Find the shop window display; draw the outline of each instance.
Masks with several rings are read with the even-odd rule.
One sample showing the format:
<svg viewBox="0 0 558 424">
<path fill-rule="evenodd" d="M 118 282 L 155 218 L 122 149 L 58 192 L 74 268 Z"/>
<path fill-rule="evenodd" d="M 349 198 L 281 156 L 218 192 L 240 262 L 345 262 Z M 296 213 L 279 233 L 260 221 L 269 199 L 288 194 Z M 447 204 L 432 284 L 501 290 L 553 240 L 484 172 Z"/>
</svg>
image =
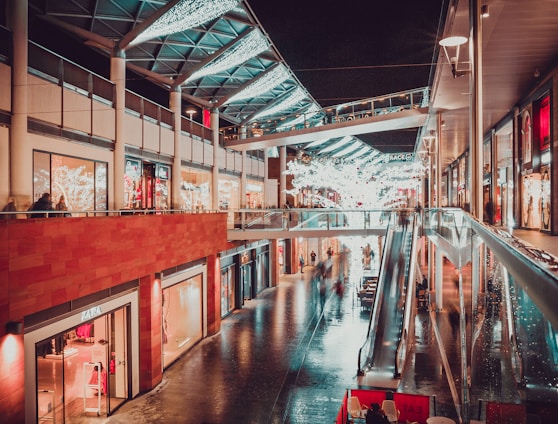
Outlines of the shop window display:
<svg viewBox="0 0 558 424">
<path fill-rule="evenodd" d="M 235 265 L 230 266 L 221 270 L 221 317 L 224 317 L 234 310 L 235 288 Z"/>
<path fill-rule="evenodd" d="M 201 340 L 203 334 L 202 309 L 202 286 L 203 276 L 199 274 L 182 282 L 163 289 L 162 311 L 163 367 L 167 367 L 183 353 L 194 345 L 197 341 Z"/>
<path fill-rule="evenodd" d="M 541 175 L 538 173 L 533 173 L 523 177 L 522 196 L 522 225 L 524 228 L 537 229 L 541 229 Z"/>
<path fill-rule="evenodd" d="M 71 215 L 79 215 L 79 211 L 102 210 L 107 210 L 107 163 L 78 158 L 35 151 L 34 156 L 34 172 L 33 201 L 37 200 L 43 193 L 47 192 L 51 194 L 51 198 L 55 204 L 61 196 L 65 197 L 68 210 L 77 211 Z"/>
<path fill-rule="evenodd" d="M 230 178 L 220 177 L 219 180 L 219 209 L 223 210 L 232 209 L 239 209 L 240 207 L 239 201 L 240 197 L 240 183 L 238 178 L 228 177 Z"/>
<path fill-rule="evenodd" d="M 48 338 L 36 344 L 37 394 L 37 421 L 41 423 L 46 422 L 67 423 L 74 422 L 89 416 L 105 416 L 128 398 L 128 373 L 125 365 L 128 361 L 126 350 L 126 308 L 122 308 L 66 331 Z"/>
<path fill-rule="evenodd" d="M 209 172 L 183 169 L 181 172 L 181 209 L 188 210 L 195 210 L 199 211 L 209 209 L 210 205 L 210 182 L 211 176 Z"/>
</svg>

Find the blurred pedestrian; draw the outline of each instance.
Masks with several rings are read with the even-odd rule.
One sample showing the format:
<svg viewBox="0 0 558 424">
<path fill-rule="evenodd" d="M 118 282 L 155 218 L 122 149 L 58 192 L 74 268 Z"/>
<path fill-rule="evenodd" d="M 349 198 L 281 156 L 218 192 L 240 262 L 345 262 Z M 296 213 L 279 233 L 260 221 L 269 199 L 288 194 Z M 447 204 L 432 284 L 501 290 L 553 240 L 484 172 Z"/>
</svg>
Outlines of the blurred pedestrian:
<svg viewBox="0 0 558 424">
<path fill-rule="evenodd" d="M 341 279 L 339 279 L 334 283 L 333 288 L 332 288 L 340 299 L 343 297 L 344 293 L 344 285 Z"/>
<path fill-rule="evenodd" d="M 389 424 L 389 421 L 386 416 L 384 411 L 380 407 L 379 403 L 372 403 L 371 408 L 367 411 L 366 416 L 366 424 Z"/>
<path fill-rule="evenodd" d="M 316 255 L 315 251 L 312 250 L 310 255 L 311 257 L 311 265 L 313 266 L 315 265 Z"/>
<path fill-rule="evenodd" d="M 448 317 L 452 332 L 454 336 L 458 333 L 460 324 L 460 313 L 458 307 L 453 303 L 451 303 L 449 307 L 448 313 Z"/>
<path fill-rule="evenodd" d="M 58 214 L 57 215 L 57 216 L 64 217 L 71 216 L 71 214 L 67 212 L 68 210 L 68 208 L 65 201 L 65 196 L 63 195 L 62 194 L 59 198 L 59 202 L 56 204 L 55 209 L 57 211 L 66 211 L 66 213 Z"/>
<path fill-rule="evenodd" d="M 39 211 L 43 213 L 39 213 L 29 214 L 31 218 L 41 218 L 50 217 L 50 214 L 46 213 L 48 211 L 55 211 L 52 205 L 50 193 L 45 193 L 30 207 L 29 211 Z"/>
<path fill-rule="evenodd" d="M 4 219 L 8 220 L 11 219 L 15 219 L 16 217 L 15 213 L 17 210 L 15 202 L 15 197 L 11 196 L 9 197 L 8 198 L 8 203 L 3 207 L 2 212 L 9 212 L 8 214 L 4 214 L 0 215 L 0 219 Z"/>
</svg>

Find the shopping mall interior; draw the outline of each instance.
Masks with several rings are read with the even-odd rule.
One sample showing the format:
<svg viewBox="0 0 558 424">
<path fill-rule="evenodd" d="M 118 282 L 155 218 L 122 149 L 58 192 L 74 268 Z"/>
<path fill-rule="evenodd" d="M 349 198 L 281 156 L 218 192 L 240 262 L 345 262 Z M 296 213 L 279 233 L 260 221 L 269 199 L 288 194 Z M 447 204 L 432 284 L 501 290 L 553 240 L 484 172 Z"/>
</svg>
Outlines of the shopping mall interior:
<svg viewBox="0 0 558 424">
<path fill-rule="evenodd" d="M 402 15 L 416 17 L 392 42 L 380 42 L 376 27 L 346 52 L 363 60 L 373 44 L 414 48 L 416 55 L 397 49 L 396 62 L 344 62 L 334 41 L 316 47 L 314 35 L 323 36 L 309 21 L 362 23 L 362 15 L 389 16 L 392 5 L 361 5 L 354 11 L 319 10 L 321 2 L 307 2 L 287 26 L 289 11 L 259 0 L 78 1 L 0 0 L 0 223 L 0 413 L 9 423 L 283 423 L 364 422 L 368 410 L 377 402 L 396 424 L 531 424 L 553 422 L 558 406 L 558 229 L 558 169 L 552 162 L 558 151 L 558 64 L 558 8 L 551 2 L 437 0 L 424 9 L 409 1 Z M 307 70 L 291 51 L 308 58 L 310 47 L 332 50 L 322 63 Z M 370 73 L 364 80 L 345 76 L 323 83 L 338 71 Z M 421 38 L 409 29 L 421 21 Z M 299 17 L 310 23 L 298 28 Z"/>
</svg>

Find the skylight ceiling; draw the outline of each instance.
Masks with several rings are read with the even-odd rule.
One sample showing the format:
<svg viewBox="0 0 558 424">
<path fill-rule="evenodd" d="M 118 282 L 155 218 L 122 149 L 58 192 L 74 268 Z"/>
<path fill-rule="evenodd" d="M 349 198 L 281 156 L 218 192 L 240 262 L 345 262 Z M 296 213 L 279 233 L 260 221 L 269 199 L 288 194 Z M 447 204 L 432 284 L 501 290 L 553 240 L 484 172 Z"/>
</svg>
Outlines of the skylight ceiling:
<svg viewBox="0 0 558 424">
<path fill-rule="evenodd" d="M 281 121 L 293 127 L 305 112 L 307 118 L 321 107 L 309 94 L 289 68 L 244 0 L 224 0 L 216 3 L 211 0 L 182 0 L 160 1 L 128 0 L 124 2 L 113 0 L 100 0 L 92 2 L 29 0 L 30 18 L 37 23 L 73 36 L 91 49 L 76 49 L 76 55 L 91 56 L 92 50 L 108 58 L 116 52 L 123 52 L 129 70 L 145 79 L 145 84 L 156 84 L 167 89 L 174 85 L 180 86 L 183 96 L 183 104 L 207 108 L 217 107 L 222 119 L 233 124 L 248 124 L 257 118 Z M 30 22 L 31 36 L 34 26 Z M 354 149 L 347 152 L 354 155 Z M 108 77 L 109 69 L 104 76 Z"/>
</svg>

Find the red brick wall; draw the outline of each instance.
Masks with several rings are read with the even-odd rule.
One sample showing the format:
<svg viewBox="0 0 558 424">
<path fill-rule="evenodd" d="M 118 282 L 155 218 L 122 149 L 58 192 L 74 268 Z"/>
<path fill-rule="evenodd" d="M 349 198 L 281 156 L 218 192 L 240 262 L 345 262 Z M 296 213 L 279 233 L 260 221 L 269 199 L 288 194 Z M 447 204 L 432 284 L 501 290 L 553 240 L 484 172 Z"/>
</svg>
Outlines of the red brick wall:
<svg viewBox="0 0 558 424">
<path fill-rule="evenodd" d="M 155 272 L 206 257 L 208 266 L 208 334 L 215 334 L 220 329 L 220 295 L 217 253 L 230 247 L 226 240 L 226 213 L 213 214 L 151 215 L 136 215 L 117 217 L 29 219 L 0 222 L 0 346 L 2 358 L 0 362 L 0 414 L 10 422 L 21 422 L 23 415 L 23 384 L 24 372 L 23 354 L 18 355 L 8 364 L 4 361 L 6 352 L 23 351 L 23 336 L 5 336 L 5 322 L 22 320 L 27 315 L 131 280 L 140 279 L 140 390 L 148 390 L 161 381 L 161 314 L 160 287 L 156 290 Z"/>
<path fill-rule="evenodd" d="M 147 276 L 168 268 L 215 254 L 228 246 L 226 239 L 226 214 L 184 214 L 180 215 L 145 215 L 114 217 L 33 219 L 12 221 L 0 221 L 0 240 L 7 241 L 0 249 L 0 315 L 3 319 L 21 320 L 25 315 L 132 280 Z"/>
<path fill-rule="evenodd" d="M 140 281 L 140 288 L 139 292 L 140 302 L 139 308 L 140 320 L 139 349 L 140 383 L 140 392 L 148 391 L 157 385 L 162 379 L 161 337 L 162 325 L 161 319 L 162 311 L 162 298 L 161 281 L 151 276 L 145 276 Z"/>
</svg>

